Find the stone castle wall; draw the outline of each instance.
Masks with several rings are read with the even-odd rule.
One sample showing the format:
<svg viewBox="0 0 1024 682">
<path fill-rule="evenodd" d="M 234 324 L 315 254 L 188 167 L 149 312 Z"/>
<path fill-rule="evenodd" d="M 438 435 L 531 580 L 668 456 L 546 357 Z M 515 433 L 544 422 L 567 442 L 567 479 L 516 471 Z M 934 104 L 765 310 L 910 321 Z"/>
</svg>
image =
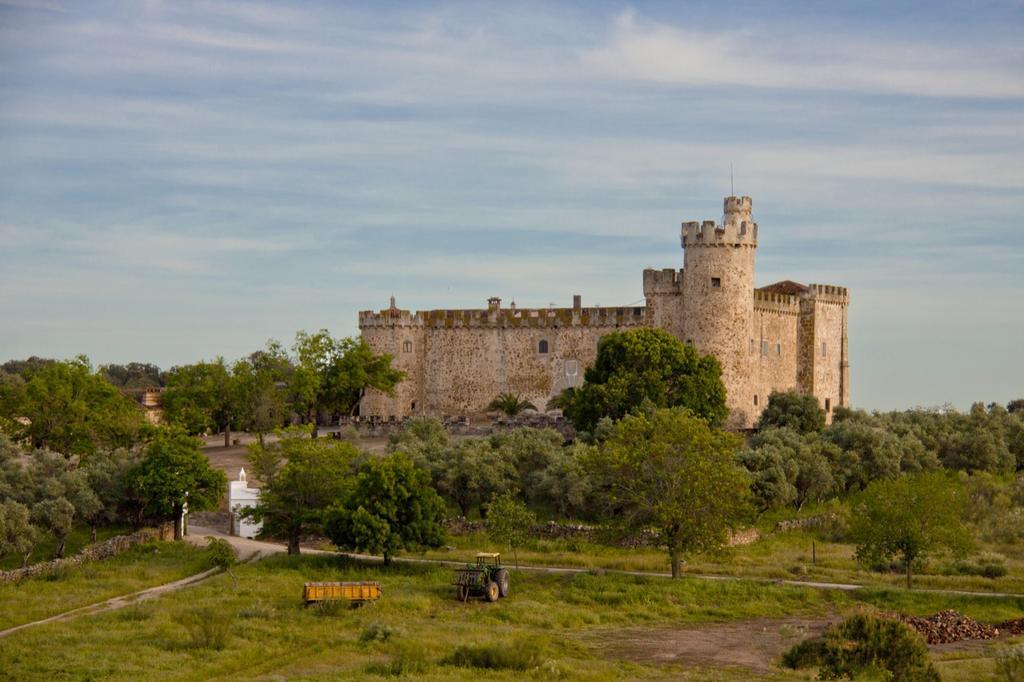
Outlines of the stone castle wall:
<svg viewBox="0 0 1024 682">
<path fill-rule="evenodd" d="M 752 427 L 773 391 L 796 389 L 816 396 L 829 415 L 836 406 L 850 404 L 847 314 L 850 296 L 845 288 L 827 285 L 801 285 L 790 281 L 755 290 L 754 280 L 758 227 L 752 220 L 750 197 L 727 197 L 721 225 L 713 221 L 683 223 L 684 269 L 643 270 L 644 307 L 583 308 L 577 296 L 572 308 L 529 309 L 501 308 L 500 299 L 491 298 L 487 309 L 408 311 L 392 306 L 379 312 L 365 311 L 359 314 L 360 333 L 377 353 L 388 353 L 408 377 L 398 385 L 394 398 L 371 390 L 361 404 L 361 414 L 386 418 L 419 415 L 466 415 L 484 413 L 488 404 L 501 393 L 517 394 L 543 411 L 549 399 L 566 388 L 582 384 L 584 371 L 595 359 L 599 338 L 614 330 L 646 326 L 664 329 L 720 361 L 733 423 Z"/>
<path fill-rule="evenodd" d="M 450 415 L 477 414 L 486 411 L 486 405 L 501 393 L 514 393 L 543 411 L 550 397 L 582 383 L 584 369 L 593 363 L 601 336 L 617 329 L 646 326 L 644 307 L 602 308 L 503 309 L 499 307 L 483 310 L 384 311 L 360 313 L 363 336 L 376 352 L 388 352 L 395 358 L 394 366 L 408 373 L 406 381 L 399 383 L 394 399 L 372 390 L 361 405 L 362 414 L 400 417 L 419 414 Z"/>
</svg>

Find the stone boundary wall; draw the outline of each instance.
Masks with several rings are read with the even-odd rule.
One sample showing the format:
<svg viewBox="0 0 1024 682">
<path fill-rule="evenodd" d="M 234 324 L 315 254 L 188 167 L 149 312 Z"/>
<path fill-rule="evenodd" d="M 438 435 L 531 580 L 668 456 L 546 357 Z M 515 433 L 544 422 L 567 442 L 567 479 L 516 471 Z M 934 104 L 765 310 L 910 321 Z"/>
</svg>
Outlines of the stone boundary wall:
<svg viewBox="0 0 1024 682">
<path fill-rule="evenodd" d="M 136 545 L 149 541 L 167 539 L 166 529 L 144 529 L 132 534 L 116 536 L 88 546 L 74 556 L 38 563 L 22 568 L 5 571 L 0 571 L 0 585 L 14 583 L 26 578 L 37 577 L 69 567 L 77 567 L 87 562 L 110 558 L 127 550 Z M 173 540 L 173 525 L 169 529 Z"/>
<path fill-rule="evenodd" d="M 783 520 L 776 523 L 774 530 L 777 532 L 785 532 L 795 530 L 801 530 L 811 528 L 816 528 L 828 525 L 837 521 L 839 517 L 836 512 L 829 513 L 798 519 Z"/>
</svg>

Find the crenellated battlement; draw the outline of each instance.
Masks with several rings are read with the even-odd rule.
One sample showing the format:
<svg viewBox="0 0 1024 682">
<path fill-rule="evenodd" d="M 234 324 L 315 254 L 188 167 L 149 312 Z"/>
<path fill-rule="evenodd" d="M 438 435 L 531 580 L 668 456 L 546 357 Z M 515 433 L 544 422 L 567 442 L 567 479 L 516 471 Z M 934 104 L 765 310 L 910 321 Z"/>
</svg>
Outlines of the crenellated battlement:
<svg viewBox="0 0 1024 682">
<path fill-rule="evenodd" d="M 749 219 L 752 209 L 752 199 L 748 196 L 729 196 L 724 199 L 723 208 L 723 212 L 726 217 L 735 214 L 739 214 Z"/>
<path fill-rule="evenodd" d="M 491 309 L 441 309 L 421 311 L 412 314 L 407 311 L 401 311 L 396 315 L 393 311 L 383 310 L 379 312 L 365 311 L 359 313 L 359 329 L 379 328 L 416 327 L 430 329 L 459 328 L 528 328 L 577 326 L 582 327 L 622 327 L 645 326 L 645 307 L 625 307 L 596 307 L 531 309 L 521 308 Z"/>
<path fill-rule="evenodd" d="M 714 220 L 706 220 L 702 222 L 692 221 L 682 223 L 681 236 L 682 248 L 708 246 L 730 246 L 739 245 L 757 248 L 757 225 L 754 221 L 727 222 L 723 225 L 716 224 Z"/>
<path fill-rule="evenodd" d="M 663 270 L 647 269 L 643 270 L 643 289 L 645 297 L 658 294 L 681 294 L 683 287 L 683 269 L 679 270 L 668 268 Z"/>
<path fill-rule="evenodd" d="M 767 291 L 763 291 L 754 289 L 753 304 L 755 310 L 775 312 L 794 315 L 798 315 L 800 311 L 800 301 L 798 296 Z"/>
<path fill-rule="evenodd" d="M 831 285 L 809 284 L 808 287 L 809 291 L 807 296 L 816 300 L 844 305 L 849 305 L 849 293 L 846 287 Z"/>
</svg>

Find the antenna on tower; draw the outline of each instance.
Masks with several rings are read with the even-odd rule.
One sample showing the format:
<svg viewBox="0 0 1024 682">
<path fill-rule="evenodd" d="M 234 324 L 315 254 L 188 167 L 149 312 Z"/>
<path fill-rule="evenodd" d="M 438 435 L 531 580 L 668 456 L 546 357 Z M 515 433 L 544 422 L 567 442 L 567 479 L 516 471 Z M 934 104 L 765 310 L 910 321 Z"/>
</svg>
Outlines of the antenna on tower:
<svg viewBox="0 0 1024 682">
<path fill-rule="evenodd" d="M 730 162 L 730 196 L 735 196 L 734 187 L 734 181 L 733 164 L 734 163 Z"/>
</svg>

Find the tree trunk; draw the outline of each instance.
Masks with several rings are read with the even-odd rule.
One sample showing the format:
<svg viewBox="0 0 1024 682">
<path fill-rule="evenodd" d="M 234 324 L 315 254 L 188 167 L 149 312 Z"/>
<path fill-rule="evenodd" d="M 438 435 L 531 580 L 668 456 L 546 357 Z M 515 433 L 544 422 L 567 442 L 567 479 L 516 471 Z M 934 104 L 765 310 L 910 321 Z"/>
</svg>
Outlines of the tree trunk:
<svg viewBox="0 0 1024 682">
<path fill-rule="evenodd" d="M 289 537 L 288 543 L 288 547 L 287 551 L 289 555 L 300 555 L 299 537 L 297 534 Z"/>
<path fill-rule="evenodd" d="M 56 559 L 60 559 L 64 557 L 64 555 L 66 544 L 66 537 L 61 537 L 55 550 L 54 557 Z"/>
<path fill-rule="evenodd" d="M 174 523 L 174 540 L 177 541 L 182 539 L 182 528 L 183 506 L 175 506 Z"/>
<path fill-rule="evenodd" d="M 518 559 L 517 552 L 517 547 L 513 546 L 513 551 L 514 557 L 515 567 L 518 572 L 519 569 Z"/>
<path fill-rule="evenodd" d="M 911 561 L 909 558 L 905 558 L 906 568 L 906 585 L 907 589 L 911 589 L 912 585 L 911 582 Z"/>
<path fill-rule="evenodd" d="M 94 523 L 91 528 L 91 542 L 96 544 L 97 540 L 97 527 Z"/>
<path fill-rule="evenodd" d="M 264 436 L 263 432 L 259 432 L 258 437 L 259 441 L 259 445 L 262 449 L 264 446 Z"/>
<path fill-rule="evenodd" d="M 390 555 L 386 549 L 383 553 L 383 565 L 386 567 L 390 565 L 391 559 Z"/>
<path fill-rule="evenodd" d="M 231 431 L 229 423 L 224 427 L 224 447 L 226 448 L 230 446 Z"/>
<path fill-rule="evenodd" d="M 678 552 L 674 551 L 670 551 L 671 569 L 672 578 L 679 578 L 679 561 Z"/>
</svg>

